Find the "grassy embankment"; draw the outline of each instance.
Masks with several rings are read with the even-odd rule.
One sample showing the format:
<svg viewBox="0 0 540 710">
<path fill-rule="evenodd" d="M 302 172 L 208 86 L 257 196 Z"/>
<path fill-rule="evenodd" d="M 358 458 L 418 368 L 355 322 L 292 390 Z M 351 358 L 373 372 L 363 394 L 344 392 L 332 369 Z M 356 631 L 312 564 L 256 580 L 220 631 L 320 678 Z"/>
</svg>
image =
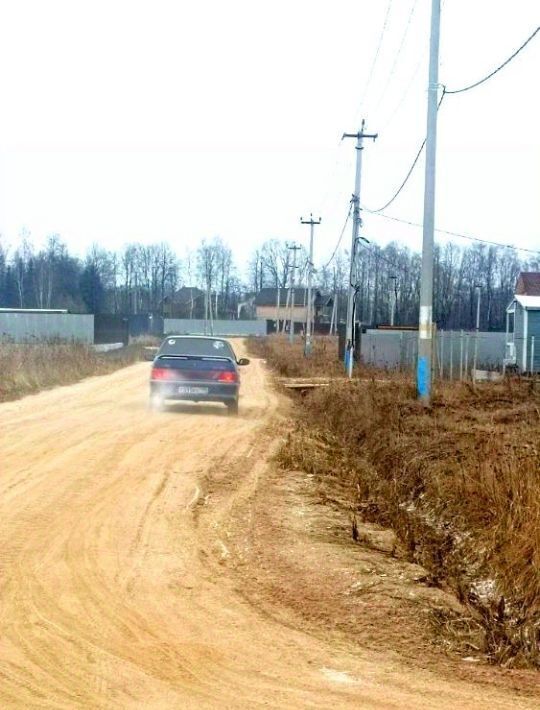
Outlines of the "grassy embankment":
<svg viewBox="0 0 540 710">
<path fill-rule="evenodd" d="M 331 387 L 318 389 L 297 400 L 297 425 L 278 458 L 284 468 L 300 468 L 315 475 L 321 496 L 351 511 L 353 529 L 357 518 L 393 528 L 409 558 L 422 564 L 429 571 L 431 585 L 449 584 L 484 631 L 484 652 L 490 661 L 510 666 L 540 666 L 540 389 L 532 383 L 515 380 L 476 387 L 451 382 L 436 387 L 432 406 L 426 409 L 417 402 L 413 385 L 402 378 L 389 383 L 359 379 L 332 383 Z M 278 374 L 296 377 L 306 371 L 300 343 L 293 347 L 270 337 L 253 345 Z M 319 344 L 306 372 L 312 376 L 334 374 L 341 369 L 334 346 Z"/>
<path fill-rule="evenodd" d="M 74 383 L 89 376 L 107 374 L 133 363 L 141 359 L 142 345 L 135 345 L 108 353 L 97 353 L 92 347 L 85 344 L 72 342 L 51 341 L 28 344 L 15 344 L 7 342 L 0 342 L 0 402 L 17 399 L 23 396 L 56 386 Z"/>
</svg>

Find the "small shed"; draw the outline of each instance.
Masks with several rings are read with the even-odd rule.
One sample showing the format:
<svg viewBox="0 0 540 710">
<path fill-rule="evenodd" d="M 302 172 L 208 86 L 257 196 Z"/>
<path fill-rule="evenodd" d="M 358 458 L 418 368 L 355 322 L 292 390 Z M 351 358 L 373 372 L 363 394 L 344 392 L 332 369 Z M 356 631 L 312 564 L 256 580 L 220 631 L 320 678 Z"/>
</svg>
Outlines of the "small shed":
<svg viewBox="0 0 540 710">
<path fill-rule="evenodd" d="M 520 372 L 540 373 L 540 272 L 522 272 L 519 276 L 516 287 L 516 292 L 506 311 L 506 345 L 505 366 L 516 366 Z"/>
</svg>

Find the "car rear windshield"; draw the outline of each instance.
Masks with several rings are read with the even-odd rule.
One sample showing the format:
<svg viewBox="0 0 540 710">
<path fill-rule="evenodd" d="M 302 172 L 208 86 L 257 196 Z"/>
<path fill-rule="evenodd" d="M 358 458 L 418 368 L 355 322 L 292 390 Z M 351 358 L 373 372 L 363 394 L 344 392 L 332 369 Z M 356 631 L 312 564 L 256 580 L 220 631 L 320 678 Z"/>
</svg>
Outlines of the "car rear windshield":
<svg viewBox="0 0 540 710">
<path fill-rule="evenodd" d="M 186 355 L 208 357 L 227 357 L 235 360 L 234 352 L 228 342 L 220 339 L 179 337 L 177 338 L 172 337 L 165 339 L 161 346 L 158 355 Z"/>
</svg>

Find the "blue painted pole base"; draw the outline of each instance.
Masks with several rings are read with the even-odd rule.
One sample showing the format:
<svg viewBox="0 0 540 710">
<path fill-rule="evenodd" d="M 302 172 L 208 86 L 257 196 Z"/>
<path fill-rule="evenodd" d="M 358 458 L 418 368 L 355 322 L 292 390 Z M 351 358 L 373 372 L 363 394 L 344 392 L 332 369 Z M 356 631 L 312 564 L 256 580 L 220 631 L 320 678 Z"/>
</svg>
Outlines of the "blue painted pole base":
<svg viewBox="0 0 540 710">
<path fill-rule="evenodd" d="M 346 347 L 345 350 L 344 359 L 344 363 L 345 369 L 348 373 L 349 370 L 350 362 L 353 357 L 353 350 L 351 347 L 350 349 Z"/>
<path fill-rule="evenodd" d="M 429 399 L 430 395 L 431 376 L 428 358 L 424 356 L 418 358 L 417 369 L 417 391 L 421 399 Z"/>
</svg>

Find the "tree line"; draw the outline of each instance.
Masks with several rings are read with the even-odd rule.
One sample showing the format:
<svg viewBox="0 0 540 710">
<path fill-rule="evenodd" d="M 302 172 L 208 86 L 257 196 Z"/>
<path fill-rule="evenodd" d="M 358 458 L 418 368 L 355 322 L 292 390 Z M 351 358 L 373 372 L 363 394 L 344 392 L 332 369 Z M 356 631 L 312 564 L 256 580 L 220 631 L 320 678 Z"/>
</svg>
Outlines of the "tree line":
<svg viewBox="0 0 540 710">
<path fill-rule="evenodd" d="M 434 319 L 439 328 L 447 330 L 473 329 L 476 319 L 477 286 L 480 286 L 481 302 L 480 328 L 484 330 L 503 330 L 505 326 L 505 311 L 512 298 L 519 272 L 540 270 L 540 252 L 537 258 L 521 259 L 516 249 L 478 243 L 460 246 L 450 242 L 444 245 L 436 245 L 434 251 Z M 418 320 L 421 267 L 421 254 L 393 241 L 383 248 L 373 244 L 359 246 L 356 261 L 356 270 L 352 282 L 356 290 L 356 312 L 358 320 L 369 325 L 388 324 L 393 301 L 395 325 L 416 325 Z M 286 244 L 277 240 L 269 240 L 255 250 L 249 263 L 249 282 L 252 289 L 257 291 L 264 287 L 282 288 L 290 285 L 292 270 L 292 258 Z M 322 294 L 332 295 L 337 303 L 338 321 L 345 320 L 350 273 L 348 252 L 342 250 L 330 263 L 319 265 L 315 274 L 315 284 Z M 308 258 L 303 250 L 296 269 L 296 283 L 304 283 Z"/>
<path fill-rule="evenodd" d="M 17 246 L 10 250 L 0 238 L 0 307 L 23 308 L 65 308 L 73 312 L 131 314 L 146 313 L 200 317 L 237 318 L 239 304 L 248 303 L 258 291 L 267 287 L 290 288 L 293 272 L 297 286 L 305 285 L 309 260 L 304 248 L 297 252 L 294 269 L 292 252 L 284 240 L 270 239 L 254 249 L 242 274 L 231 249 L 222 239 L 203 240 L 196 249 L 185 251 L 182 259 L 166 241 L 152 244 L 130 243 L 116 252 L 94 244 L 83 258 L 73 255 L 58 235 L 50 236 L 43 247 L 35 248 L 27 234 L 23 234 Z M 481 244 L 471 244 L 464 247 L 449 243 L 434 249 L 434 318 L 440 329 L 473 329 L 476 310 L 476 286 L 482 288 L 481 329 L 492 330 L 504 329 L 506 307 L 511 299 L 519 271 L 540 269 L 539 259 L 522 260 L 514 249 Z M 388 324 L 393 300 L 396 325 L 416 325 L 418 316 L 421 256 L 399 243 L 391 243 L 383 248 L 372 244 L 359 246 L 353 280 L 356 290 L 356 312 L 359 320 L 369 325 Z M 343 250 L 329 263 L 315 265 L 314 282 L 316 290 L 336 300 L 339 321 L 345 318 L 349 275 L 349 255 Z"/>
</svg>

